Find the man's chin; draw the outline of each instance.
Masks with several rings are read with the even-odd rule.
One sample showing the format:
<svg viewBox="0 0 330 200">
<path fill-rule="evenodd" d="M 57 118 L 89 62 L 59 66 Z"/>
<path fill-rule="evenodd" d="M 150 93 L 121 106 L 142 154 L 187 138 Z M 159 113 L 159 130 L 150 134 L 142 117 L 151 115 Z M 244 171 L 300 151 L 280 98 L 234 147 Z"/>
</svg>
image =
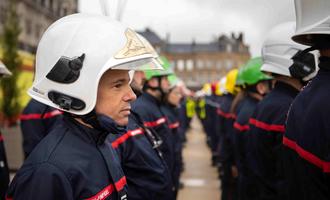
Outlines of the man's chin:
<svg viewBox="0 0 330 200">
<path fill-rule="evenodd" d="M 123 126 L 127 126 L 128 122 L 128 116 L 126 117 L 121 118 L 123 119 L 117 120 L 115 121 L 118 125 Z"/>
</svg>

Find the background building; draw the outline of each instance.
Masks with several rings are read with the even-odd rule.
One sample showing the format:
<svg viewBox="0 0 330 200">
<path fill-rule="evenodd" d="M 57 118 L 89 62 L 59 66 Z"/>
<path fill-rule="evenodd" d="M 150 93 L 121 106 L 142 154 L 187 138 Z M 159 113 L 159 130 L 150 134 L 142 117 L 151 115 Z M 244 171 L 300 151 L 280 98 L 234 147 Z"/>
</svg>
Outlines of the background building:
<svg viewBox="0 0 330 200">
<path fill-rule="evenodd" d="M 154 32 L 148 28 L 145 31 L 139 32 L 141 34 L 156 48 L 158 52 L 166 56 L 171 62 L 177 75 L 191 88 L 198 88 L 207 82 L 212 82 L 218 80 L 227 73 L 230 69 L 242 66 L 250 57 L 249 47 L 244 42 L 242 33 L 239 33 L 236 37 L 233 32 L 230 37 L 223 35 L 220 36 L 216 39 L 208 43 L 197 43 L 193 41 L 190 43 L 170 43 L 169 38 L 163 40 Z"/>
<path fill-rule="evenodd" d="M 66 15 L 77 12 L 77 0 L 16 0 L 16 9 L 18 17 L 19 25 L 21 31 L 19 37 L 19 49 L 18 54 L 21 60 L 22 65 L 20 67 L 21 70 L 18 76 L 17 85 L 20 91 L 19 96 L 20 107 L 23 108 L 30 99 L 26 92 L 28 88 L 32 85 L 36 50 L 39 41 L 43 33 L 51 23 Z M 0 36 L 3 32 L 3 28 L 6 21 L 6 17 L 10 2 L 15 0 L 0 0 Z M 3 53 L 2 46 L 0 42 L 0 59 L 2 59 Z M 0 92 L 0 102 L 2 97 Z"/>
<path fill-rule="evenodd" d="M 77 12 L 77 0 L 16 0 L 17 4 L 16 7 L 20 25 L 21 31 L 19 38 L 20 45 L 19 47 L 20 49 L 31 53 L 35 53 L 37 45 L 43 33 L 50 24 L 61 17 L 69 14 Z M 9 1 L 13 0 L 0 0 L 0 33 L 2 33 L 3 27 L 4 22 L 5 24 L 7 11 L 9 8 Z"/>
</svg>

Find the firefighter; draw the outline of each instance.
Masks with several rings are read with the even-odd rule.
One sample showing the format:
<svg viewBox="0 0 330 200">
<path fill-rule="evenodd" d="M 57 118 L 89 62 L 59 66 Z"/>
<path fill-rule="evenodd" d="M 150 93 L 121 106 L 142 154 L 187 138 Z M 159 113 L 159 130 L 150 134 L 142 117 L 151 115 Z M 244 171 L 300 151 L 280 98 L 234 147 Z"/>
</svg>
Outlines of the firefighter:
<svg viewBox="0 0 330 200">
<path fill-rule="evenodd" d="M 314 59 L 310 52 L 313 50 L 320 50 L 319 65 L 318 63 L 319 70 L 317 74 L 313 79 L 297 96 L 293 102 L 289 110 L 285 132 L 283 139 L 284 151 L 284 157 L 285 179 L 287 182 L 288 199 L 302 199 L 309 200 L 316 199 L 321 200 L 330 199 L 330 156 L 329 145 L 330 139 L 329 115 L 330 109 L 328 100 L 330 96 L 329 90 L 330 86 L 330 30 L 329 26 L 330 6 L 330 1 L 326 0 L 317 0 L 313 1 L 305 0 L 295 0 L 296 22 L 296 30 L 295 34 L 292 38 L 295 42 L 312 47 L 305 50 L 293 58 L 295 65 L 290 70 L 293 77 L 303 77 L 306 73 L 308 68 L 308 61 Z"/>
<path fill-rule="evenodd" d="M 0 199 L 5 199 L 5 197 L 9 182 L 9 170 L 7 161 L 5 148 L 4 143 L 4 139 L 0 131 Z M 12 74 L 0 60 L 0 76 L 1 78 L 11 76 Z"/>
<path fill-rule="evenodd" d="M 216 106 L 215 105 L 212 100 L 212 91 L 211 84 L 207 83 L 205 85 L 204 83 L 203 91 L 207 92 L 206 93 L 205 97 L 205 115 L 206 113 L 205 119 L 201 122 L 203 122 L 203 126 L 206 134 L 207 144 L 212 150 L 212 148 L 211 140 L 212 136 L 213 126 L 212 121 L 214 118 L 212 114 L 212 112 Z M 212 162 L 212 165 L 216 164 Z"/>
<path fill-rule="evenodd" d="M 238 199 L 255 199 L 258 189 L 254 183 L 254 178 L 250 175 L 249 166 L 250 166 L 249 161 L 247 157 L 247 153 L 250 147 L 248 143 L 249 119 L 257 105 L 260 100 L 269 92 L 270 88 L 270 80 L 273 79 L 269 75 L 262 73 L 260 69 L 262 64 L 262 60 L 261 57 L 256 57 L 249 60 L 240 70 L 240 78 L 239 80 L 243 81 L 244 87 L 244 93 L 243 98 L 239 104 L 239 109 L 236 110 L 235 120 L 233 124 L 233 133 L 232 133 L 234 144 L 235 158 L 238 171 Z"/>
<path fill-rule="evenodd" d="M 298 44 L 292 41 L 290 37 L 294 34 L 295 22 L 287 22 L 276 26 L 269 33 L 264 42 L 262 49 L 262 56 L 264 64 L 262 65 L 261 70 L 271 74 L 276 82 L 272 91 L 259 103 L 249 121 L 250 128 L 249 135 L 250 148 L 253 148 L 249 157 L 255 164 L 252 169 L 257 178 L 259 193 L 257 199 L 285 199 L 284 192 L 286 189 L 283 184 L 283 170 L 281 162 L 281 149 L 282 139 L 285 129 L 284 125 L 289 108 L 293 100 L 304 85 L 304 80 L 292 77 L 289 72 L 289 68 L 293 63 L 291 58 L 301 51 L 308 47 Z M 313 70 L 310 72 L 316 72 L 314 58 L 313 61 Z"/>
<path fill-rule="evenodd" d="M 165 94 L 169 91 L 170 85 L 168 78 L 169 75 L 173 74 L 173 71 L 170 67 L 170 63 L 165 57 L 161 57 L 163 65 L 164 70 L 145 70 L 146 81 L 143 87 L 143 92 L 139 98 L 132 104 L 132 111 L 136 113 L 140 116 L 143 123 L 145 127 L 150 128 L 155 131 L 162 141 L 162 143 L 159 148 L 161 152 L 166 163 L 166 165 L 171 175 L 172 175 L 174 167 L 175 160 L 174 149 L 174 138 L 169 127 L 168 121 L 161 109 L 165 96 Z M 168 199 L 174 199 L 174 192 L 175 190 L 172 179 L 172 189 L 170 193 L 168 193 Z"/>
<path fill-rule="evenodd" d="M 177 196 L 178 189 L 179 187 L 179 182 L 181 169 L 182 155 L 181 157 L 182 147 L 182 143 L 181 139 L 182 139 L 179 127 L 180 127 L 180 122 L 178 116 L 178 110 L 180 103 L 181 100 L 183 96 L 178 85 L 179 81 L 180 81 L 176 75 L 172 75 L 168 77 L 170 84 L 170 89 L 166 95 L 165 99 L 165 103 L 161 106 L 162 113 L 163 112 L 167 118 L 169 126 L 170 129 L 174 139 L 174 168 L 172 172 L 172 177 L 174 185 L 175 189 L 176 188 L 175 192 L 175 196 Z"/>
<path fill-rule="evenodd" d="M 234 154 L 232 135 L 232 128 L 234 120 L 234 116 L 230 112 L 231 105 L 235 95 L 237 94 L 238 90 L 235 86 L 238 71 L 237 69 L 233 69 L 227 73 L 225 80 L 225 86 L 223 98 L 220 107 L 217 112 L 219 116 L 219 123 L 220 131 L 219 136 L 220 140 L 218 149 L 219 161 L 221 164 L 220 174 L 222 194 L 222 200 L 227 200 L 237 199 L 237 190 L 236 192 L 237 184 L 237 177 Z"/>
<path fill-rule="evenodd" d="M 209 138 L 209 144 L 212 155 L 212 166 L 216 166 L 217 165 L 218 155 L 217 149 L 219 138 L 219 118 L 217 114 L 217 111 L 219 107 L 219 100 L 217 92 L 218 84 L 218 82 L 215 82 L 211 84 L 211 96 L 208 98 L 206 110 L 207 111 L 208 129 L 207 127 Z"/>
<path fill-rule="evenodd" d="M 33 99 L 31 99 L 25 108 L 20 116 L 20 122 L 21 120 L 20 126 L 23 138 L 23 148 L 25 159 L 31 153 L 33 149 L 47 134 L 56 123 L 56 121 L 62 116 L 62 112 L 58 110 L 46 105 L 39 102 Z"/>
<path fill-rule="evenodd" d="M 139 114 L 132 111 L 129 117 L 128 131 L 123 134 L 114 135 L 113 139 L 110 140 L 112 146 L 117 152 L 121 161 L 121 164 L 129 186 L 128 191 L 128 198 L 132 200 L 166 200 L 172 198 L 172 191 L 173 185 L 171 175 L 166 163 L 160 150 L 160 146 L 162 141 L 159 135 L 151 128 L 145 126 Z M 135 72 L 133 78 L 132 87 L 137 95 L 143 93 L 142 89 L 145 77 L 144 72 Z"/>
<path fill-rule="evenodd" d="M 38 46 L 36 58 L 36 73 L 32 87 L 28 92 L 31 97 L 42 103 L 63 111 L 64 115 L 41 142 L 36 146 L 17 173 L 12 182 L 8 191 L 8 199 L 106 199 L 127 199 L 127 188 L 126 179 L 120 166 L 119 159 L 114 150 L 106 144 L 106 137 L 110 135 L 125 132 L 130 112 L 130 104 L 136 97 L 129 85 L 129 77 L 128 70 L 139 69 L 141 65 L 156 61 L 154 57 L 154 51 L 141 41 L 135 32 L 108 17 L 96 15 L 82 14 L 74 14 L 62 18 L 52 24 L 43 35 Z"/>
</svg>

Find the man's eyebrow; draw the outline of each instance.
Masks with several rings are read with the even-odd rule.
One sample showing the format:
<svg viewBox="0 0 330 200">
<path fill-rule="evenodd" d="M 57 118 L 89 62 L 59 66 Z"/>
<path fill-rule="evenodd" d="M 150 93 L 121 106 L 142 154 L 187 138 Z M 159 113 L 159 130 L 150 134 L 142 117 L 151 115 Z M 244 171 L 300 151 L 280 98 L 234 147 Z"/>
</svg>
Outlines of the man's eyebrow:
<svg viewBox="0 0 330 200">
<path fill-rule="evenodd" d="M 113 84 L 122 83 L 127 81 L 128 80 L 124 78 L 122 79 L 115 80 L 111 83 Z"/>
</svg>

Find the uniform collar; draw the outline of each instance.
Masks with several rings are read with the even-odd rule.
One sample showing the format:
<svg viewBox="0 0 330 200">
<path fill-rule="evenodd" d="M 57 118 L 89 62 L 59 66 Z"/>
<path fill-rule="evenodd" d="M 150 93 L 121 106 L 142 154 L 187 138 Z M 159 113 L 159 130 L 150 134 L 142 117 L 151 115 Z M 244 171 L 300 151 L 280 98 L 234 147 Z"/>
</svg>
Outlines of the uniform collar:
<svg viewBox="0 0 330 200">
<path fill-rule="evenodd" d="M 101 124 L 104 129 L 105 130 L 98 130 L 87 126 L 80 123 L 71 117 L 70 116 L 66 116 L 65 115 L 64 120 L 69 127 L 78 131 L 75 131 L 79 137 L 81 137 L 85 140 L 86 140 L 90 143 L 92 143 L 103 144 L 105 140 L 109 133 L 114 134 L 123 133 L 121 132 L 126 132 L 126 127 L 119 127 L 111 118 L 102 116 L 100 117 L 99 118 Z"/>
<path fill-rule="evenodd" d="M 160 101 L 155 98 L 155 97 L 151 95 L 146 92 L 145 92 L 143 93 L 142 93 L 141 97 L 142 97 L 154 103 L 155 104 L 159 105 L 160 103 Z"/>
<path fill-rule="evenodd" d="M 295 97 L 300 91 L 292 86 L 284 82 L 280 81 L 276 81 L 275 85 L 273 90 L 276 91 L 281 91 L 286 93 L 293 97 Z"/>
</svg>

